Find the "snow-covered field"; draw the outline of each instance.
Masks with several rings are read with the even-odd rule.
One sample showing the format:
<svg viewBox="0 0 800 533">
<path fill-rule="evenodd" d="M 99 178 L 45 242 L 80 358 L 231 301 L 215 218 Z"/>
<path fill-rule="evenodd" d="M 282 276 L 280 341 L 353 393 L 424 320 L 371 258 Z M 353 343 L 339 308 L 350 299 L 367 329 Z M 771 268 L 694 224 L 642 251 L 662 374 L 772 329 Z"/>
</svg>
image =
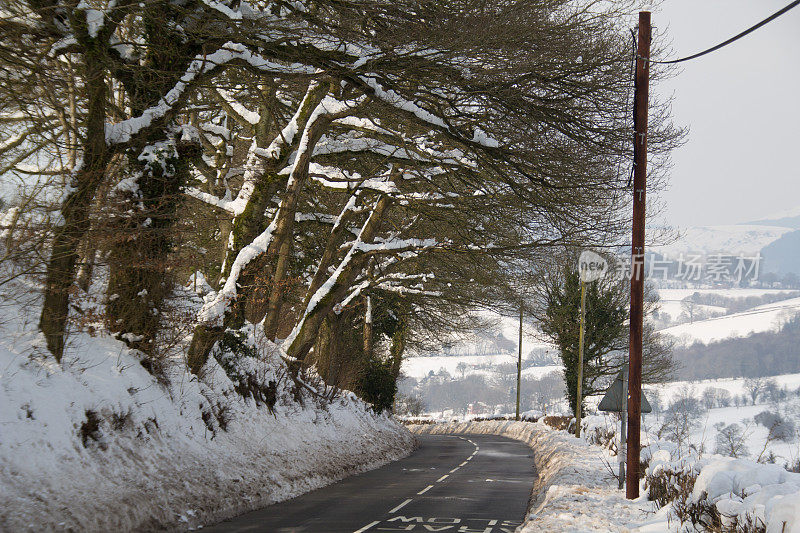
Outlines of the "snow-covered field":
<svg viewBox="0 0 800 533">
<path fill-rule="evenodd" d="M 462 367 L 465 375 L 476 373 L 490 374 L 496 371 L 492 368 L 502 365 L 517 365 L 517 356 L 509 354 L 491 354 L 493 355 L 439 356 L 415 356 L 404 360 L 402 368 L 404 375 L 418 379 L 428 376 L 430 372 L 437 373 L 443 369 L 455 377 L 460 377 Z M 552 371 L 561 369 L 560 367 L 552 365 L 537 367 L 529 367 L 523 370 L 524 375 L 535 377 L 539 377 Z"/>
<path fill-rule="evenodd" d="M 179 361 L 167 368 L 168 385 L 161 383 L 140 364 L 140 357 L 119 341 L 109 337 L 75 334 L 61 366 L 44 354 L 42 337 L 24 324 L 35 323 L 18 308 L 1 327 L 0 340 L 0 531 L 45 530 L 86 531 L 120 531 L 196 527 L 294 496 L 408 454 L 415 444 L 407 430 L 385 415 L 378 415 L 347 391 L 331 403 L 317 401 L 309 394 L 298 404 L 277 349 L 262 341 L 261 359 L 243 358 L 237 368 L 257 377 L 264 386 L 274 381 L 274 409 L 236 393 L 232 379 L 212 357 L 198 378 L 179 370 L 186 367 Z"/>
<path fill-rule="evenodd" d="M 783 301 L 762 305 L 746 311 L 675 326 L 661 330 L 662 333 L 673 336 L 683 343 L 701 342 L 706 343 L 722 340 L 731 337 L 743 337 L 752 333 L 776 330 L 787 320 L 800 312 L 800 298 L 792 298 Z"/>
<path fill-rule="evenodd" d="M 470 374 L 477 371 L 479 367 L 492 366 L 507 364 L 516 364 L 516 358 L 509 354 L 495 354 L 491 355 L 441 356 L 421 356 L 409 357 L 403 361 L 402 370 L 405 375 L 418 379 L 424 378 L 431 372 L 436 373 L 443 369 L 453 376 L 460 375 L 459 365 L 463 363 Z"/>
<path fill-rule="evenodd" d="M 662 299 L 659 303 L 659 313 L 667 313 L 673 321 L 683 314 L 686 314 L 681 300 L 666 300 Z M 725 314 L 727 310 L 724 307 L 708 305 L 696 304 L 695 307 L 696 312 L 705 314 L 706 316 L 711 317 Z"/>
<path fill-rule="evenodd" d="M 795 291 L 791 289 L 774 289 L 752 288 L 730 288 L 726 289 L 712 288 L 659 288 L 658 292 L 662 301 L 679 301 L 696 293 L 705 294 L 713 294 L 730 298 L 743 298 L 747 297 L 780 294 L 787 294 Z"/>
</svg>

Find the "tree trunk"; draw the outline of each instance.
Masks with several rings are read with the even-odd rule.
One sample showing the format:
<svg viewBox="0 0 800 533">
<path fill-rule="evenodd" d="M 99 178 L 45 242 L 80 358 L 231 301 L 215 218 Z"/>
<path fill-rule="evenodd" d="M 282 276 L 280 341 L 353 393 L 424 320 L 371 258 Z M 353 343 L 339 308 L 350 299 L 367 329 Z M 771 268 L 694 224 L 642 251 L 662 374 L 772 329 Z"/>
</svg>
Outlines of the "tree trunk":
<svg viewBox="0 0 800 533">
<path fill-rule="evenodd" d="M 363 263 L 363 255 L 360 259 L 352 257 L 353 249 L 337 270 L 329 279 L 330 285 L 324 294 L 320 294 L 318 300 L 312 299 L 312 308 L 307 308 L 303 317 L 297 325 L 287 341 L 286 351 L 288 356 L 302 362 L 312 346 L 322 321 L 333 309 L 334 305 L 341 300 L 354 281 Z M 354 247 L 361 243 L 371 242 L 378 229 L 384 212 L 391 202 L 388 196 L 381 196 L 370 214 L 359 235 Z"/>
<path fill-rule="evenodd" d="M 57 361 L 61 361 L 64 351 L 70 289 L 75 280 L 79 245 L 89 229 L 89 208 L 96 191 L 103 178 L 110 157 L 105 138 L 106 87 L 101 59 L 96 52 L 90 50 L 84 56 L 84 67 L 86 71 L 87 110 L 86 131 L 83 154 L 83 163 L 73 176 L 72 183 L 73 190 L 65 199 L 61 208 L 63 223 L 56 229 L 49 261 L 47 267 L 43 306 L 40 318 L 39 327 L 45 337 L 47 346 Z"/>
<path fill-rule="evenodd" d="M 172 235 L 182 197 L 182 189 L 189 177 L 189 160 L 197 154 L 192 151 L 195 147 L 182 147 L 175 138 L 156 136 L 146 145 L 163 151 L 155 161 L 141 163 L 137 156 L 146 147 L 136 147 L 129 155 L 130 164 L 139 174 L 137 194 L 125 193 L 122 199 L 118 237 L 111 249 L 110 259 L 108 319 L 110 331 L 125 334 L 130 345 L 150 355 L 154 355 L 154 345 L 160 322 L 160 313 L 165 299 L 172 290 L 170 258 L 173 246 Z"/>
<path fill-rule="evenodd" d="M 236 295 L 224 317 L 222 328 L 201 324 L 196 328 L 188 352 L 188 358 L 198 370 L 204 364 L 213 346 L 222 336 L 225 329 L 241 327 L 245 323 L 246 315 L 250 314 L 249 318 L 259 318 L 264 316 L 264 305 L 259 305 L 259 299 L 264 297 L 264 291 L 260 289 L 261 285 L 267 285 L 264 272 L 270 259 L 269 251 L 247 265 L 239 276 Z M 231 235 L 231 245 L 227 251 L 223 276 L 227 277 L 233 264 L 241 250 L 252 242 L 267 226 L 264 214 L 272 198 L 287 178 L 276 174 L 285 164 L 292 151 L 291 147 L 297 145 L 300 139 L 295 138 L 287 145 L 282 142 L 277 143 L 280 151 L 274 160 L 269 162 L 261 175 L 253 186 L 253 191 L 242 213 L 234 220 Z M 312 113 L 328 92 L 330 86 L 323 84 L 311 84 L 294 119 L 300 132 L 304 130 Z M 256 135 L 264 135 L 267 130 L 267 123 L 256 126 Z M 262 122 L 265 117 L 262 110 Z M 246 313 L 249 307 L 250 313 Z"/>
<path fill-rule="evenodd" d="M 373 352 L 373 331 L 372 308 L 372 300 L 370 296 L 365 297 L 366 303 L 366 307 L 364 316 L 363 333 L 363 342 L 364 360 L 370 360 Z"/>
<path fill-rule="evenodd" d="M 289 261 L 289 252 L 291 248 L 292 233 L 297 205 L 301 193 L 308 176 L 310 164 L 314 148 L 331 121 L 330 116 L 322 116 L 307 126 L 301 145 L 305 144 L 304 149 L 299 150 L 284 198 L 278 211 L 276 228 L 270 248 L 266 256 L 277 255 L 274 268 L 271 275 L 267 274 L 270 284 L 270 291 L 264 323 L 264 331 L 267 338 L 274 339 L 277 331 L 280 306 L 283 299 L 284 289 L 283 285 Z"/>
<path fill-rule="evenodd" d="M 400 317 L 397 327 L 393 335 L 390 350 L 391 374 L 395 381 L 398 379 L 402 363 L 402 357 L 405 350 L 408 326 L 405 317 Z"/>
</svg>

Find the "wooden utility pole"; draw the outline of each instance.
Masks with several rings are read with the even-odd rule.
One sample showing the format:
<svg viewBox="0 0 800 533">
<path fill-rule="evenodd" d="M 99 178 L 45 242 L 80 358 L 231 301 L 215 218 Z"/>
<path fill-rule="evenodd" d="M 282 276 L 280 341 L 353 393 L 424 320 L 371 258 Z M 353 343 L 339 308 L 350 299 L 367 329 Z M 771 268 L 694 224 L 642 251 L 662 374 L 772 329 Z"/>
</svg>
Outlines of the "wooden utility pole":
<svg viewBox="0 0 800 533">
<path fill-rule="evenodd" d="M 523 306 L 520 302 L 519 321 L 519 346 L 517 368 L 517 377 L 516 400 L 516 413 L 515 418 L 518 422 L 520 419 L 520 398 L 521 376 L 521 370 L 523 347 Z"/>
<path fill-rule="evenodd" d="M 628 403 L 626 496 L 630 500 L 639 497 L 639 471 L 640 449 L 642 349 L 643 325 L 645 218 L 647 146 L 649 83 L 649 65 L 651 33 L 651 12 L 641 11 L 639 15 L 638 42 L 636 57 L 634 109 L 634 155 L 632 255 L 631 268 L 630 325 Z"/>
</svg>

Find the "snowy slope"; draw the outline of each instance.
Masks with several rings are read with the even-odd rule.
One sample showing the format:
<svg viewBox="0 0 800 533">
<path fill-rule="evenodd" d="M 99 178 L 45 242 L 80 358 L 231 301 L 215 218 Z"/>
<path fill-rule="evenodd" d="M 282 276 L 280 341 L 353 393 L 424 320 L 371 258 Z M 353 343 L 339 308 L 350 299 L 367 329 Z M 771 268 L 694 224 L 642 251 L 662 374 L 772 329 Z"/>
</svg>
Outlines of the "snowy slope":
<svg viewBox="0 0 800 533">
<path fill-rule="evenodd" d="M 308 393 L 301 405 L 294 400 L 291 383 L 274 345 L 262 344 L 261 359 L 242 358 L 237 368 L 257 376 L 261 383 L 276 382 L 274 410 L 238 394 L 227 374 L 212 357 L 199 378 L 184 373 L 181 360 L 168 367 L 169 385 L 161 384 L 139 364 L 140 356 L 113 338 L 75 333 L 70 339 L 72 348 L 60 365 L 44 353 L 41 335 L 30 330 L 24 309 L 5 310 L 0 338 L 0 531 L 40 530 L 125 531 L 199 526 L 285 499 L 405 455 L 413 448 L 414 438 L 389 417 L 378 415 L 347 391 L 333 403 L 318 402 Z"/>
<path fill-rule="evenodd" d="M 680 238 L 676 242 L 666 245 L 653 247 L 652 251 L 667 255 L 671 257 L 676 257 L 682 253 L 694 252 L 709 253 L 722 253 L 734 255 L 742 254 L 754 255 L 766 246 L 792 230 L 785 227 L 761 225 L 746 225 L 729 225 L 694 227 L 682 230 Z"/>
<path fill-rule="evenodd" d="M 771 213 L 754 222 L 753 220 L 752 224 L 776 226 L 786 227 L 796 229 L 800 229 L 800 207 L 772 213 Z"/>
<path fill-rule="evenodd" d="M 661 332 L 675 337 L 682 343 L 702 342 L 707 343 L 733 337 L 747 336 L 752 333 L 774 330 L 778 329 L 783 322 L 800 312 L 800 298 L 794 298 L 774 303 L 762 305 L 743 312 L 675 326 L 661 330 Z"/>
<path fill-rule="evenodd" d="M 669 314 L 673 321 L 678 318 L 681 314 L 685 314 L 681 300 L 661 300 L 659 303 L 659 312 Z M 696 314 L 702 313 L 706 316 L 711 317 L 725 314 L 726 308 L 717 306 L 696 304 L 695 309 Z"/>
</svg>

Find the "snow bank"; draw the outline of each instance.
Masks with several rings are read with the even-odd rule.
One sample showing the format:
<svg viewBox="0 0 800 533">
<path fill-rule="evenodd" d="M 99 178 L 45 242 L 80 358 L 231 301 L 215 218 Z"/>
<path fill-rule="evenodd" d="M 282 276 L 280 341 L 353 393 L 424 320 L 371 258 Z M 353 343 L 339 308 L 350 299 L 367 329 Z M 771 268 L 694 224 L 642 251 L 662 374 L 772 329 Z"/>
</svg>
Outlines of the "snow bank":
<svg viewBox="0 0 800 533">
<path fill-rule="evenodd" d="M 503 436 L 524 442 L 534 450 L 534 456 L 538 477 L 535 481 L 528 515 L 520 531 L 524 532 L 593 531 L 626 531 L 643 521 L 654 509 L 654 505 L 643 500 L 629 501 L 625 499 L 623 491 L 617 490 L 617 481 L 606 465 L 611 460 L 599 447 L 590 445 L 582 439 L 577 439 L 564 431 L 556 431 L 541 422 L 534 423 L 505 421 L 485 421 L 477 422 L 418 425 L 409 427 L 415 434 L 490 434 Z"/>
<path fill-rule="evenodd" d="M 663 471 L 672 472 L 690 471 L 697 476 L 692 491 L 687 500 L 688 504 L 695 505 L 704 500 L 715 507 L 725 525 L 752 523 L 765 527 L 767 532 L 794 533 L 800 532 L 800 474 L 790 472 L 775 464 L 763 464 L 748 460 L 715 455 L 679 457 L 662 451 L 654 453 L 648 471 L 648 475 L 656 475 Z M 669 519 L 666 512 L 663 520 Z"/>
<path fill-rule="evenodd" d="M 156 379 L 140 364 L 141 356 L 113 338 L 74 333 L 61 366 L 44 353 L 43 339 L 20 320 L 5 319 L 12 314 L 5 313 L 0 337 L 0 531 L 46 530 L 117 531 L 196 527 L 280 501 L 409 454 L 415 444 L 413 436 L 392 419 L 375 413 L 349 392 L 328 404 L 307 393 L 302 404 L 297 403 L 277 349 L 264 344 L 258 358 L 243 357 L 236 368 L 257 375 L 259 382 L 272 385 L 273 408 L 234 391 L 241 384 L 212 357 L 199 378 L 185 373 L 182 361 L 177 360 L 165 370 L 169 385 Z"/>
</svg>

